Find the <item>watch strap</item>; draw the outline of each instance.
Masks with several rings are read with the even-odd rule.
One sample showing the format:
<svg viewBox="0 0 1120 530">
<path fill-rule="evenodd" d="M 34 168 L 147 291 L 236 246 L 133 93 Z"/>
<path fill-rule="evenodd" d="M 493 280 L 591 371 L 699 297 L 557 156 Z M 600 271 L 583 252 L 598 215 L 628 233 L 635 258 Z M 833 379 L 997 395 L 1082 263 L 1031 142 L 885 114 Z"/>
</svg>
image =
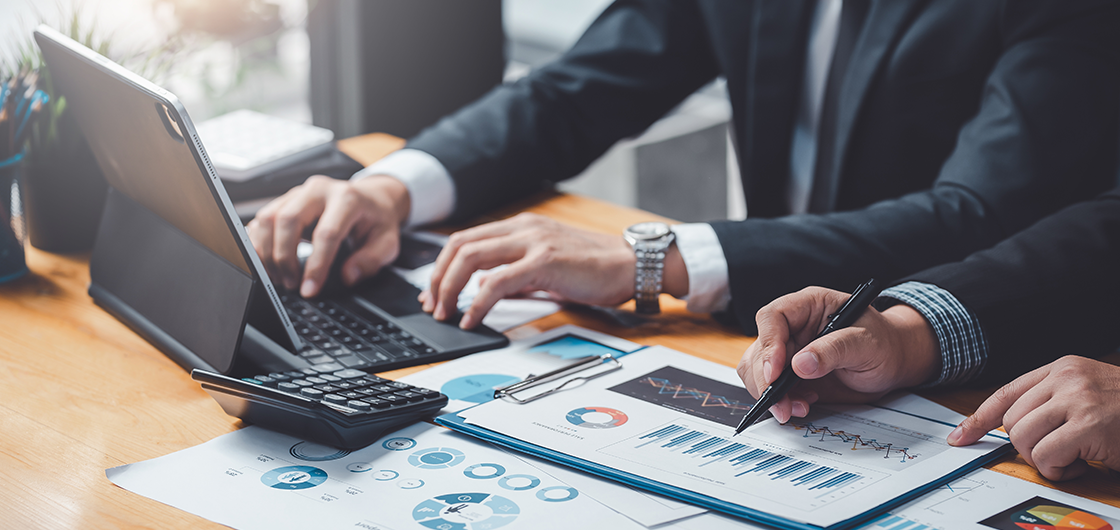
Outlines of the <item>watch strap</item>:
<svg viewBox="0 0 1120 530">
<path fill-rule="evenodd" d="M 635 312 L 645 314 L 654 314 L 660 312 L 659 296 L 662 291 L 662 284 L 665 254 L 664 249 L 652 249 L 639 246 L 634 249 L 636 260 L 635 295 Z"/>
</svg>

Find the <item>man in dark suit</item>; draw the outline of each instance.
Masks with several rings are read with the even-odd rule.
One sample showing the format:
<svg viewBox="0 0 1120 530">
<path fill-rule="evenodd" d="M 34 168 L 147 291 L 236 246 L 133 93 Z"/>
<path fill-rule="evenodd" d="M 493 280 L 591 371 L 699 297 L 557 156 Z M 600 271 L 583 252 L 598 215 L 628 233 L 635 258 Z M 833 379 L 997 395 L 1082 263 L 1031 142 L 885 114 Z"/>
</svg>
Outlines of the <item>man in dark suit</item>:
<svg viewBox="0 0 1120 530">
<path fill-rule="evenodd" d="M 1064 209 L 997 245 L 960 261 L 925 270 L 884 291 L 877 302 L 852 327 L 812 340 L 827 318 L 847 300 L 845 293 L 812 287 L 776 300 L 758 312 L 759 339 L 746 351 L 738 370 L 747 388 L 756 396 L 777 377 L 790 354 L 793 370 L 805 380 L 771 410 L 779 420 L 805 415 L 815 401 L 871 401 L 894 389 L 917 386 L 999 384 L 1026 373 L 994 394 L 948 438 L 955 446 L 973 443 L 991 429 L 1004 425 L 1020 455 L 1054 481 L 1075 477 L 1086 470 L 1086 461 L 1100 461 L 1120 471 L 1120 367 L 1066 354 L 1099 355 L 1116 350 L 1120 342 L 1120 226 L 1120 188 L 1096 199 Z"/>
<path fill-rule="evenodd" d="M 639 133 L 687 96 L 719 75 L 725 77 L 733 110 L 732 126 L 749 216 L 746 221 L 674 226 L 675 240 L 645 271 L 662 271 L 646 284 L 687 299 L 694 311 L 730 310 L 746 333 L 753 332 L 755 310 L 775 297 L 810 284 L 847 288 L 868 275 L 890 280 L 995 244 L 1058 208 L 1108 189 L 1116 172 L 1119 28 L 1116 2 L 940 0 L 936 2 L 869 0 L 631 0 L 610 5 L 566 55 L 517 82 L 499 88 L 411 139 L 407 148 L 344 182 L 314 179 L 264 208 L 249 228 L 256 249 L 287 287 L 312 297 L 320 290 L 339 243 L 348 236 L 357 249 L 342 267 L 343 281 L 351 284 L 379 269 L 396 255 L 398 227 L 444 220 L 463 220 L 574 175 L 620 139 Z M 614 304 L 635 296 L 639 261 L 623 238 L 586 233 L 529 216 L 457 233 L 440 257 L 424 307 L 440 318 L 452 318 L 458 293 L 474 271 L 510 262 L 511 266 L 488 276 L 460 324 L 473 327 L 499 298 L 528 290 L 545 290 L 576 302 Z M 301 273 L 294 252 L 300 234 L 315 221 L 314 252 Z"/>
</svg>

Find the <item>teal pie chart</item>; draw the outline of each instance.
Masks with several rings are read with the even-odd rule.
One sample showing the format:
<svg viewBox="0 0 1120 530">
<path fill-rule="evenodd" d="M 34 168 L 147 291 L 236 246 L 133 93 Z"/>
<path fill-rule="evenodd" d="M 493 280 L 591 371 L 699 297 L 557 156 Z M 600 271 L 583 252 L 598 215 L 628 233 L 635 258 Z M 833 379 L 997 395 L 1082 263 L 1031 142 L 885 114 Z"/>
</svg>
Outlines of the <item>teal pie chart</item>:
<svg viewBox="0 0 1120 530">
<path fill-rule="evenodd" d="M 264 474 L 261 478 L 262 483 L 272 488 L 284 490 L 295 490 L 311 488 L 323 484 L 327 478 L 327 473 L 321 469 L 309 466 L 287 466 L 274 469 Z"/>
<path fill-rule="evenodd" d="M 474 374 L 460 377 L 450 380 L 441 387 L 440 391 L 451 399 L 465 401 L 472 403 L 484 403 L 492 400 L 494 389 L 518 382 L 521 378 L 502 374 Z"/>
<path fill-rule="evenodd" d="M 493 494 L 478 492 L 449 494 L 434 497 L 422 502 L 415 507 L 412 514 L 415 521 L 424 527 L 436 530 L 492 530 L 506 525 L 514 521 L 520 513 L 518 505 L 509 499 Z"/>
<path fill-rule="evenodd" d="M 450 468 L 462 463 L 465 459 L 464 453 L 456 449 L 447 447 L 437 447 L 424 449 L 417 451 L 408 457 L 409 464 L 421 469 L 441 469 Z"/>
</svg>

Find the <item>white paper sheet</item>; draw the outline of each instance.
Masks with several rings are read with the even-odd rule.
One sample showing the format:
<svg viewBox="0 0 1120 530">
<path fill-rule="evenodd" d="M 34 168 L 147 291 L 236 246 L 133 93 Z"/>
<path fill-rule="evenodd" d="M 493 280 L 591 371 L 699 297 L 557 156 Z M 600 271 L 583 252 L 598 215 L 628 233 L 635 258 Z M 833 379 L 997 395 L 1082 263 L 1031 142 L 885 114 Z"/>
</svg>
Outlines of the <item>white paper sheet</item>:
<svg viewBox="0 0 1120 530">
<path fill-rule="evenodd" d="M 797 521 L 826 526 L 857 516 L 904 492 L 927 483 L 999 447 L 1003 441 L 984 441 L 966 448 L 950 448 L 944 441 L 952 427 L 869 406 L 813 406 L 813 415 L 783 425 L 767 419 L 732 439 L 734 427 L 753 401 L 732 369 L 661 347 L 652 347 L 624 358 L 625 369 L 589 382 L 563 399 L 547 398 L 522 406 L 495 400 L 459 413 L 469 423 L 583 459 L 721 499 L 734 499 L 742 505 Z"/>
<path fill-rule="evenodd" d="M 643 527 L 607 508 L 580 491 L 487 444 L 426 424 L 418 424 L 394 433 L 361 450 L 348 452 L 313 444 L 252 426 L 217 438 L 199 446 L 159 458 L 106 470 L 107 477 L 120 487 L 208 519 L 240 529 L 311 528 L 318 529 L 417 530 L 570 529 L 576 524 L 623 530 Z"/>
<path fill-rule="evenodd" d="M 401 381 L 417 386 L 439 390 L 449 397 L 449 404 L 444 408 L 444 412 L 455 412 L 474 405 L 491 400 L 495 388 L 520 381 L 532 374 L 542 374 L 570 364 L 576 359 L 588 356 L 612 353 L 617 356 L 632 352 L 643 346 L 615 337 L 576 326 L 565 325 L 531 337 L 515 341 L 505 348 L 475 354 L 455 360 L 403 377 Z M 594 343 L 585 345 L 574 339 L 584 339 L 608 348 L 597 347 Z M 553 342 L 565 337 L 573 338 L 557 343 Z"/>
<path fill-rule="evenodd" d="M 1120 509 L 988 470 L 980 469 L 898 509 L 861 528 L 873 530 L 895 529 L 902 530 L 1055 530 L 1079 528 L 1090 530 L 1120 530 Z"/>
</svg>

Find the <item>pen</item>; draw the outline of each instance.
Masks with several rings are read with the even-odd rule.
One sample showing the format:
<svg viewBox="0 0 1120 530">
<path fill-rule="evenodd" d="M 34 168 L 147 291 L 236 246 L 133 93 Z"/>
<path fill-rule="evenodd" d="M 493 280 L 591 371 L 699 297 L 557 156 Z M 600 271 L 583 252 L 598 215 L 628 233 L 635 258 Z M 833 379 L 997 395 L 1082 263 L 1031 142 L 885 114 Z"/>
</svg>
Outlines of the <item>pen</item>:
<svg viewBox="0 0 1120 530">
<path fill-rule="evenodd" d="M 863 312 L 878 295 L 881 290 L 873 278 L 858 286 L 841 308 L 835 313 L 829 316 L 828 322 L 814 340 L 833 332 L 848 327 L 860 317 Z M 735 435 L 739 434 L 756 421 L 772 406 L 784 397 L 795 383 L 802 380 L 794 372 L 792 366 L 787 366 L 773 383 L 767 387 L 756 402 L 746 414 L 736 429 Z"/>
</svg>

